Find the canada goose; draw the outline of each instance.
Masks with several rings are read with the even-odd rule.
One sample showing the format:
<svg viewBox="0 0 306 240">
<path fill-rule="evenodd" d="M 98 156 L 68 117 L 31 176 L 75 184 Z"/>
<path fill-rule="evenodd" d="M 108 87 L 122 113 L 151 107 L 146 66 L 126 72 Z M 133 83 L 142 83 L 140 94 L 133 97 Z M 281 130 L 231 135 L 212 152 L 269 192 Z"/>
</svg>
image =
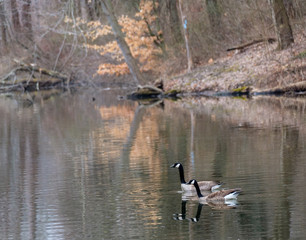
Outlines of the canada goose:
<svg viewBox="0 0 306 240">
<path fill-rule="evenodd" d="M 184 171 L 183 167 L 181 163 L 176 163 L 174 164 L 169 167 L 174 168 L 178 168 L 179 170 L 181 185 L 181 189 L 184 191 L 195 191 L 195 189 L 193 185 L 191 184 L 186 183 L 186 182 L 184 178 Z M 201 181 L 197 183 L 202 191 L 213 191 L 220 187 L 222 184 L 221 182 L 211 181 Z"/>
<path fill-rule="evenodd" d="M 195 188 L 200 201 L 201 202 L 206 202 L 204 203 L 211 202 L 225 202 L 231 200 L 236 200 L 238 195 L 240 194 L 241 190 L 240 188 L 234 189 L 223 190 L 214 192 L 209 194 L 210 195 L 204 196 L 202 195 L 198 184 L 196 180 L 194 179 L 192 180 L 190 180 L 189 183 L 190 184 L 194 185 Z"/>
</svg>

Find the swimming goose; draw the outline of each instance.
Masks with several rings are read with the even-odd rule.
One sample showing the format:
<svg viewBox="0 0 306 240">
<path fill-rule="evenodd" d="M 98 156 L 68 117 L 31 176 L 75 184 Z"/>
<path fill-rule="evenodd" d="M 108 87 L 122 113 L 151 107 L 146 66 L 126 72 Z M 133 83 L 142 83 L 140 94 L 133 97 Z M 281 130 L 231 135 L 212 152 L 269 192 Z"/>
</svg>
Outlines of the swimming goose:
<svg viewBox="0 0 306 240">
<path fill-rule="evenodd" d="M 174 168 L 178 168 L 179 170 L 181 185 L 181 189 L 184 191 L 195 191 L 195 189 L 193 185 L 191 184 L 186 183 L 186 182 L 184 178 L 184 171 L 183 167 L 181 163 L 176 163 L 174 164 L 169 167 Z M 197 183 L 202 191 L 213 191 L 220 187 L 222 184 L 221 182 L 211 181 L 201 181 Z"/>
<path fill-rule="evenodd" d="M 195 188 L 200 201 L 201 202 L 207 203 L 208 202 L 225 202 L 231 200 L 236 200 L 238 195 L 240 194 L 241 190 L 240 188 L 224 190 L 214 192 L 209 194 L 210 195 L 204 196 L 202 195 L 198 184 L 196 180 L 192 179 L 194 180 L 190 180 L 189 183 L 190 184 L 194 185 Z"/>
</svg>

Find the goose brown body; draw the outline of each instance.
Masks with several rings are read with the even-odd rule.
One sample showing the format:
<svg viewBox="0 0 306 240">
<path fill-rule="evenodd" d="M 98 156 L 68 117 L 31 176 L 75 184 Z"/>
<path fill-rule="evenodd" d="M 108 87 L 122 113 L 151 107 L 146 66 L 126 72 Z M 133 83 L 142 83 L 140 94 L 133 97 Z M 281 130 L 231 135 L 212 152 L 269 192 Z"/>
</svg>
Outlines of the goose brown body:
<svg viewBox="0 0 306 240">
<path fill-rule="evenodd" d="M 234 200 L 238 198 L 236 197 L 240 194 L 241 190 L 240 188 L 230 189 L 218 191 L 211 193 L 206 196 L 203 196 L 201 192 L 197 181 L 193 179 L 194 180 L 190 180 L 189 183 L 190 184 L 194 185 L 194 186 L 197 192 L 198 197 L 201 202 L 223 202 L 227 200 Z"/>
</svg>

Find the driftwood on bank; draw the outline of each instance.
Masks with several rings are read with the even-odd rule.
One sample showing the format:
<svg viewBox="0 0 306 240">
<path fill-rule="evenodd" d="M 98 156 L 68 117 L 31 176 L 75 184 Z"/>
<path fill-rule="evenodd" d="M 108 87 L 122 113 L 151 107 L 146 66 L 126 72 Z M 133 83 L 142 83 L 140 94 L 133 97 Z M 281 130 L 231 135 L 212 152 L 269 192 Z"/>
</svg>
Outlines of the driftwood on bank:
<svg viewBox="0 0 306 240">
<path fill-rule="evenodd" d="M 250 46 L 261 42 L 265 42 L 272 43 L 276 41 L 276 39 L 274 38 L 264 38 L 260 39 L 257 39 L 247 43 L 242 44 L 238 46 L 230 48 L 227 49 L 227 51 L 239 50 L 243 50 L 245 48 Z"/>
<path fill-rule="evenodd" d="M 276 95 L 295 96 L 306 95 L 306 81 L 303 81 L 295 83 L 289 84 L 285 86 L 266 89 L 258 89 L 251 87 L 246 87 L 248 86 L 238 88 L 228 92 L 208 92 L 196 93 L 193 95 L 206 96 L 241 96 L 245 95 L 249 96 L 264 95 Z M 185 95 L 182 92 L 173 90 L 171 91 L 165 92 L 153 86 L 147 85 L 145 86 L 141 86 L 135 91 L 128 95 L 127 98 L 132 100 L 151 99 L 174 98 Z"/>
<path fill-rule="evenodd" d="M 138 89 L 127 96 L 130 99 L 138 99 L 155 98 L 159 98 L 163 96 L 163 90 L 154 86 L 148 85 L 140 86 L 140 85 L 136 88 Z"/>
<path fill-rule="evenodd" d="M 163 81 L 162 79 L 158 79 L 152 84 L 154 85 L 142 85 L 144 86 L 138 85 L 138 86 L 136 90 L 130 94 L 127 95 L 127 98 L 130 99 L 134 100 L 149 99 L 168 98 L 175 98 L 180 92 L 181 91 L 173 90 L 165 92 L 163 88 Z"/>
<path fill-rule="evenodd" d="M 293 96 L 302 95 L 306 95 L 306 81 L 302 81 L 295 83 L 289 84 L 285 86 L 271 88 L 265 89 L 258 89 L 251 87 L 242 87 L 235 89 L 231 92 L 231 95 L 247 95 L 251 96 L 262 95 L 284 95 Z"/>
<path fill-rule="evenodd" d="M 275 94 L 300 95 L 305 95 L 306 93 L 306 81 L 300 81 L 302 82 L 293 83 L 282 87 L 278 87 L 267 89 L 266 89 L 259 91 L 258 90 L 256 91 L 253 90 L 254 94 Z"/>
<path fill-rule="evenodd" d="M 47 89 L 59 87 L 62 87 L 68 84 L 70 79 L 66 76 L 58 72 L 39 67 L 35 65 L 31 64 L 27 64 L 17 61 L 15 61 L 18 65 L 6 75 L 0 79 L 0 92 L 19 91 L 35 91 L 43 89 Z"/>
</svg>

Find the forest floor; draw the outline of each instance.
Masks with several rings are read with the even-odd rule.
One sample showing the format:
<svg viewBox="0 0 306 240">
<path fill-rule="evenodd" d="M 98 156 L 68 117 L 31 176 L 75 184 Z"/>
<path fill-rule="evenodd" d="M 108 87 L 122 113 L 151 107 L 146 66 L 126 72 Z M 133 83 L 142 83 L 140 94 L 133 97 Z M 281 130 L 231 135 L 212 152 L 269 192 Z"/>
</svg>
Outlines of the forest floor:
<svg viewBox="0 0 306 240">
<path fill-rule="evenodd" d="M 187 93 L 204 92 L 202 91 L 226 92 L 245 87 L 250 87 L 262 90 L 277 87 L 282 87 L 296 82 L 306 81 L 306 32 L 301 32 L 294 35 L 294 43 L 288 48 L 281 51 L 277 50 L 277 42 L 271 43 L 263 42 L 249 46 L 242 51 L 236 50 L 228 52 L 227 56 L 211 61 L 208 64 L 198 67 L 190 72 L 172 77 L 164 81 L 164 91 L 176 90 Z"/>
</svg>

